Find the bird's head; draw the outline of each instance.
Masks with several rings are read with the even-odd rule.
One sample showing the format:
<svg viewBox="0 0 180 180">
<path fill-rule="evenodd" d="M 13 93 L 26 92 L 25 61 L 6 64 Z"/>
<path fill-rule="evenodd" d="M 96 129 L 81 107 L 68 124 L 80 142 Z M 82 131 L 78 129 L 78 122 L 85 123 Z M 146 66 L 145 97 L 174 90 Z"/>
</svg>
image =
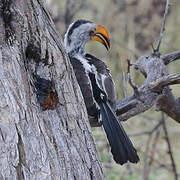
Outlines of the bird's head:
<svg viewBox="0 0 180 180">
<path fill-rule="evenodd" d="M 70 52 L 76 53 L 85 54 L 85 45 L 88 41 L 92 40 L 93 41 L 97 41 L 103 44 L 106 48 L 108 51 L 110 48 L 110 40 L 108 32 L 105 27 L 101 25 L 95 24 L 93 22 L 85 20 L 78 20 L 76 21 L 70 25 L 65 35 L 64 42 L 64 43 L 67 53 L 72 53 Z"/>
</svg>

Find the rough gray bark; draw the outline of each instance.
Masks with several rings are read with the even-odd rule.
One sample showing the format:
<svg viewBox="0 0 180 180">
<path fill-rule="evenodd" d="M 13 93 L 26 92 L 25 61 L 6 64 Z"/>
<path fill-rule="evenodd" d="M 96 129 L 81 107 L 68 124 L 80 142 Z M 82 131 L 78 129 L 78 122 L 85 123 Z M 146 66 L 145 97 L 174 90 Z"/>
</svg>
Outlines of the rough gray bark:
<svg viewBox="0 0 180 180">
<path fill-rule="evenodd" d="M 100 165 L 92 136 L 84 103 L 73 72 L 65 53 L 60 39 L 48 14 L 43 5 L 43 1 L 39 0 L 2 0 L 0 3 L 0 81 L 0 173 L 0 179 L 27 179 L 31 180 L 34 179 L 38 180 L 49 179 L 105 179 Z M 57 92 L 59 102 L 53 110 L 49 110 L 43 111 L 37 100 L 36 91 L 34 84 L 34 74 L 53 82 L 55 91 Z"/>
</svg>

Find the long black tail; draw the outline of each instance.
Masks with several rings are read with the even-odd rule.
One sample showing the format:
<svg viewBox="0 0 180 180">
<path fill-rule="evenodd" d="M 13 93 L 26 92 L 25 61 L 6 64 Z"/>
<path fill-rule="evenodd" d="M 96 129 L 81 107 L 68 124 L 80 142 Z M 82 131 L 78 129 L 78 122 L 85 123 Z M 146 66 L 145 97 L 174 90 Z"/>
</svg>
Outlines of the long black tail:
<svg viewBox="0 0 180 180">
<path fill-rule="evenodd" d="M 132 143 L 128 137 L 124 129 L 120 123 L 119 123 L 111 109 L 107 103 L 103 102 L 99 103 L 99 104 L 102 117 L 102 123 L 107 136 L 109 142 L 111 147 L 111 151 L 114 159 L 116 162 L 117 163 L 122 165 L 128 161 L 129 161 L 133 163 L 137 163 L 139 161 L 139 157 L 138 156 L 135 148 L 134 148 Z"/>
</svg>

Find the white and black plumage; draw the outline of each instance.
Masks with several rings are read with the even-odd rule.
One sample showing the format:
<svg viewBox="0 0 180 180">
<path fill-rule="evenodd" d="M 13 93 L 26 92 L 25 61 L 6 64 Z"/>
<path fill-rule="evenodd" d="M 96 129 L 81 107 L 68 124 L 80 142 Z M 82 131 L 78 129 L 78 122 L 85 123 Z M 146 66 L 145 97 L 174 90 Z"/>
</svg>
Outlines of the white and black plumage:
<svg viewBox="0 0 180 180">
<path fill-rule="evenodd" d="M 78 20 L 71 24 L 68 29 L 65 35 L 64 42 L 65 47 L 68 54 L 71 62 L 79 85 L 82 92 L 88 113 L 89 116 L 92 116 L 98 119 L 101 116 L 103 126 L 110 144 L 114 160 L 119 164 L 123 164 L 129 161 L 136 164 L 139 160 L 137 153 L 130 140 L 126 134 L 122 126 L 118 121 L 115 116 L 113 111 L 116 103 L 114 82 L 113 81 L 110 72 L 104 62 L 89 54 L 86 54 L 85 49 L 85 45 L 88 41 L 93 40 L 97 41 L 103 44 L 108 50 L 110 47 L 110 42 L 108 33 L 104 26 L 95 24 L 92 22 L 85 20 Z"/>
</svg>

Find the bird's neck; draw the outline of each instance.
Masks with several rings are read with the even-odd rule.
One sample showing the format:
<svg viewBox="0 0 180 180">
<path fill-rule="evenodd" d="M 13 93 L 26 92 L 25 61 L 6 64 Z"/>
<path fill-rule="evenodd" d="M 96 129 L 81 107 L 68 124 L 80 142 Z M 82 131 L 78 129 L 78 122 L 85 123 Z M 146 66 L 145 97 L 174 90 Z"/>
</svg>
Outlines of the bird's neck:
<svg viewBox="0 0 180 180">
<path fill-rule="evenodd" d="M 73 61 L 73 57 L 74 58 L 80 62 L 83 66 L 86 72 L 89 73 L 87 72 L 92 72 L 92 67 L 90 63 L 89 65 L 89 61 L 86 59 L 85 54 L 86 56 L 85 49 L 82 50 L 84 51 L 73 50 L 75 51 L 70 51 L 68 54 L 68 55 L 70 58 L 71 60 L 71 57 Z"/>
<path fill-rule="evenodd" d="M 86 51 L 85 53 L 85 48 L 83 47 L 79 47 L 75 48 L 71 50 L 68 52 L 67 52 L 70 57 L 74 57 L 78 55 L 79 56 L 85 57 Z"/>
</svg>

